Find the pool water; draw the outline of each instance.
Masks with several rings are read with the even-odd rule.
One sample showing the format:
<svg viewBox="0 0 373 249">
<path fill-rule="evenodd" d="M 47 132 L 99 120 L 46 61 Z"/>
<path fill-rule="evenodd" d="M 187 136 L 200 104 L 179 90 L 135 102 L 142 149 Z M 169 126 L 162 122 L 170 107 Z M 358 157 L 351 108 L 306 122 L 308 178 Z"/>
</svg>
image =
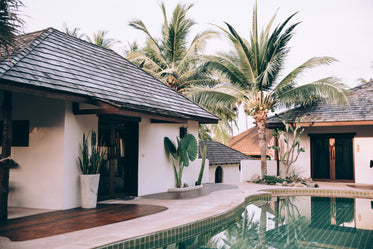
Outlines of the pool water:
<svg viewBox="0 0 373 249">
<path fill-rule="evenodd" d="M 325 197 L 297 196 L 289 197 L 275 197 L 270 201 L 261 201 L 249 205 L 244 208 L 244 212 L 233 222 L 215 233 L 202 233 L 194 238 L 173 244 L 163 248 L 198 248 L 202 249 L 213 248 L 230 248 L 234 249 L 251 248 L 277 248 L 341 248 L 373 249 L 373 200 L 369 199 Z"/>
</svg>

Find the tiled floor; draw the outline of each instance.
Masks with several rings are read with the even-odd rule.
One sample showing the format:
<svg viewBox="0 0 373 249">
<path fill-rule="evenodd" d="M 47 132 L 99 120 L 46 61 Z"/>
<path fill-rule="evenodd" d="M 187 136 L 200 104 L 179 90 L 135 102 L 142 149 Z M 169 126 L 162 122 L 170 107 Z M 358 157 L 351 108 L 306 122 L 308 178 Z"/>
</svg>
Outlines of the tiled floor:
<svg viewBox="0 0 373 249">
<path fill-rule="evenodd" d="M 61 249 L 65 248 L 74 249 L 91 248 L 142 235 L 183 225 L 215 215 L 217 215 L 236 207 L 244 202 L 245 198 L 264 189 L 275 187 L 273 186 L 245 183 L 237 184 L 237 189 L 229 189 L 212 192 L 210 194 L 190 199 L 162 199 L 138 198 L 129 201 L 117 200 L 107 201 L 107 203 L 128 203 L 158 205 L 167 207 L 167 210 L 156 214 L 122 222 L 74 232 L 38 239 L 20 242 L 12 242 L 8 239 L 4 237 L 0 237 L 0 248 L 28 248 L 48 248 Z M 320 189 L 326 189 L 367 192 L 373 197 L 373 191 L 365 190 L 361 190 L 349 187 L 345 184 L 333 183 L 319 183 Z"/>
</svg>

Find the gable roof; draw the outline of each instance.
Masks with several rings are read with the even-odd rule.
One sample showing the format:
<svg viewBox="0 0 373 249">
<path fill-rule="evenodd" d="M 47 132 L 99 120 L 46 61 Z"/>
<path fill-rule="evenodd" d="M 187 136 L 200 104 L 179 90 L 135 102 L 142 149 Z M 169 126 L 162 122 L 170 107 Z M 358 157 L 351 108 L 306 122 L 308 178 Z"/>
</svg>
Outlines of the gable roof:
<svg viewBox="0 0 373 249">
<path fill-rule="evenodd" d="M 20 36 L 18 46 L 9 57 L 2 55 L 0 63 L 0 88 L 16 91 L 33 90 L 39 94 L 54 93 L 63 94 L 71 99 L 76 99 L 85 102 L 107 106 L 115 109 L 114 113 L 117 114 L 121 111 L 126 114 L 133 112 L 137 112 L 166 117 L 173 117 L 185 120 L 194 120 L 207 123 L 217 123 L 218 118 L 182 95 L 178 93 L 110 49 L 106 49 L 77 38 L 70 36 L 53 28 L 49 28 L 44 30 Z"/>
<path fill-rule="evenodd" d="M 207 149 L 206 158 L 209 159 L 209 164 L 211 165 L 215 165 L 220 164 L 218 165 L 227 164 L 239 164 L 241 160 L 248 160 L 252 159 L 253 160 L 251 157 L 244 154 L 225 145 L 215 141 L 200 141 L 200 157 L 201 157 L 204 145 L 205 147 L 206 145 Z"/>
<path fill-rule="evenodd" d="M 286 120 L 288 122 L 295 122 L 297 117 L 303 117 L 302 124 L 312 126 L 350 125 L 373 125 L 373 81 L 370 82 L 363 84 L 352 89 L 348 98 L 349 104 L 344 106 L 322 103 L 313 106 L 296 108 L 289 110 L 278 115 L 268 118 L 268 128 L 277 127 L 282 124 L 279 118 Z"/>
<path fill-rule="evenodd" d="M 257 127 L 255 126 L 233 137 L 232 138 L 229 143 L 229 147 L 230 147 L 246 155 L 256 156 L 260 155 L 259 138 L 258 139 Z M 266 131 L 267 147 L 272 146 L 274 143 L 274 139 L 272 135 L 272 130 L 270 129 L 266 129 Z M 267 154 L 271 156 L 273 156 L 272 150 L 267 149 Z"/>
</svg>

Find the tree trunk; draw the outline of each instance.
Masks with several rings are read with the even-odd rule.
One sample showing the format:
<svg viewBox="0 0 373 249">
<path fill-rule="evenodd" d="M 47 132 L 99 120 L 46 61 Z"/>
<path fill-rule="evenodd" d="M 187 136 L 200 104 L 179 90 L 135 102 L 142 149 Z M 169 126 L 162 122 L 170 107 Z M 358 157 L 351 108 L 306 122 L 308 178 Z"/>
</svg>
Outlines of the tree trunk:
<svg viewBox="0 0 373 249">
<path fill-rule="evenodd" d="M 11 151 L 12 119 L 12 92 L 4 91 L 3 100 L 2 110 L 3 114 L 3 134 L 2 149 L 2 153 L 1 158 L 3 159 L 8 157 L 11 155 Z M 6 221 L 8 217 L 8 211 L 7 213 L 8 205 L 9 181 L 9 170 L 10 160 L 5 160 L 0 162 L 0 221 Z"/>
<path fill-rule="evenodd" d="M 256 122 L 257 131 L 258 135 L 259 143 L 261 158 L 261 178 L 264 178 L 265 175 L 267 175 L 267 165 L 266 152 L 267 148 L 266 137 L 266 129 L 265 125 L 266 121 L 266 116 L 264 112 L 259 114 L 254 115 L 254 118 Z"/>
</svg>

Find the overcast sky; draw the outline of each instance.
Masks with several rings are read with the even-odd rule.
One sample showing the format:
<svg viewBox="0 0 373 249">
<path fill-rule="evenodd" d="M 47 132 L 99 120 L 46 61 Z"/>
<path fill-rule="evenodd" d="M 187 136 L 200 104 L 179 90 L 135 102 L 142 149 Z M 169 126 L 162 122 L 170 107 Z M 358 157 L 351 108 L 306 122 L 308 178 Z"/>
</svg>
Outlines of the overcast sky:
<svg viewBox="0 0 373 249">
<path fill-rule="evenodd" d="M 290 14 L 299 11 L 292 22 L 301 21 L 290 44 L 291 50 L 283 74 L 285 74 L 310 58 L 316 56 L 330 56 L 334 57 L 340 61 L 330 66 L 324 66 L 316 70 L 312 69 L 300 79 L 300 83 L 305 83 L 322 77 L 333 76 L 341 78 L 342 82 L 351 87 L 358 85 L 357 78 L 373 79 L 373 0 L 258 0 L 259 28 L 265 26 L 276 11 L 278 11 L 275 24 L 284 21 Z M 63 31 L 63 24 L 66 23 L 69 28 L 78 27 L 84 33 L 90 36 L 98 30 L 108 30 L 108 36 L 124 43 L 136 41 L 141 45 L 146 37 L 140 32 L 128 26 L 129 21 L 137 18 L 143 20 L 152 34 L 157 37 L 160 33 L 160 28 L 163 21 L 161 11 L 159 6 L 161 1 L 154 0 L 23 0 L 25 6 L 22 10 L 25 22 L 25 31 L 29 32 L 43 29 L 49 27 L 53 27 Z M 193 3 L 194 7 L 190 11 L 190 17 L 197 22 L 194 33 L 214 28 L 211 23 L 224 26 L 224 22 L 230 23 L 243 37 L 248 37 L 251 26 L 251 15 L 255 1 L 251 0 L 164 0 L 170 17 L 173 9 L 177 3 Z M 224 39 L 220 41 L 216 40 L 208 42 L 208 52 L 219 50 L 228 50 L 228 46 Z M 122 53 L 118 45 L 115 50 Z"/>
</svg>

